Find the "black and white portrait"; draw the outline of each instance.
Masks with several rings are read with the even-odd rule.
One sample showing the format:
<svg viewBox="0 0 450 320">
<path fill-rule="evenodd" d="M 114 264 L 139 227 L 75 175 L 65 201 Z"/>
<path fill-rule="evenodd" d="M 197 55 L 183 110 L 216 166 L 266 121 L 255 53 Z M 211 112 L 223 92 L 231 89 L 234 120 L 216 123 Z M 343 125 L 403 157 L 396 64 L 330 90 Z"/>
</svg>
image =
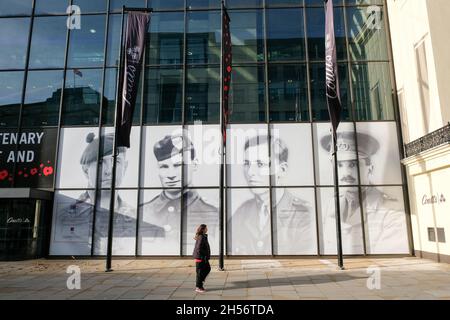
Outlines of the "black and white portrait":
<svg viewBox="0 0 450 320">
<path fill-rule="evenodd" d="M 228 251 L 235 255 L 266 255 L 271 254 L 271 227 L 272 211 L 276 213 L 276 243 L 282 246 L 277 246 L 277 250 L 286 251 L 296 250 L 303 251 L 302 247 L 295 249 L 296 243 L 309 243 L 316 241 L 311 232 L 315 226 L 314 211 L 309 201 L 299 197 L 286 188 L 277 188 L 271 200 L 269 185 L 269 178 L 276 185 L 280 185 L 280 181 L 289 173 L 289 149 L 283 140 L 275 136 L 270 141 L 266 130 L 248 131 L 230 136 L 234 137 L 244 134 L 245 138 L 239 146 L 241 139 L 234 141 L 233 150 L 238 147 L 242 148 L 242 159 L 237 158 L 237 164 L 241 163 L 242 176 L 248 189 L 235 189 L 229 192 L 229 204 L 231 208 L 232 215 L 229 219 L 228 228 Z M 230 176 L 235 177 L 239 172 L 232 172 Z M 309 230 L 301 234 L 300 230 Z M 240 166 L 235 165 L 234 171 Z M 271 156 L 269 158 L 269 147 Z"/>
<path fill-rule="evenodd" d="M 156 185 L 155 179 L 159 181 L 158 186 L 161 190 L 144 190 L 144 200 L 140 206 L 142 221 L 150 225 L 146 227 L 140 227 L 139 232 L 141 254 L 180 254 L 180 246 L 181 234 L 183 230 L 183 250 L 187 250 L 194 245 L 194 234 L 199 224 L 203 223 L 208 225 L 211 244 L 216 244 L 219 217 L 218 208 L 218 197 L 206 197 L 202 195 L 203 191 L 192 188 L 196 173 L 203 174 L 194 168 L 199 162 L 199 155 L 191 139 L 188 131 L 183 131 L 173 127 L 166 127 L 165 132 L 158 128 L 159 136 L 148 127 L 148 132 L 152 133 L 146 138 L 146 149 L 152 149 L 153 160 L 147 160 L 151 155 L 146 150 L 146 167 L 145 172 L 152 173 L 150 178 L 143 178 L 151 187 Z M 183 165 L 190 165 L 190 174 L 183 175 Z M 183 215 L 183 220 L 186 224 L 181 227 L 181 215 Z M 186 189 L 181 189 L 182 182 Z"/>
<path fill-rule="evenodd" d="M 363 254 L 362 235 L 362 219 L 366 232 L 366 241 L 367 249 L 373 253 L 376 248 L 383 248 L 383 253 L 407 253 L 407 241 L 405 213 L 403 207 L 403 198 L 396 194 L 390 194 L 386 188 L 373 186 L 382 184 L 383 174 L 376 175 L 377 170 L 383 172 L 388 167 L 387 163 L 398 163 L 393 160 L 397 154 L 388 155 L 389 151 L 396 148 L 388 145 L 396 142 L 386 136 L 390 132 L 385 124 L 381 124 L 377 130 L 373 127 L 369 130 L 355 132 L 351 130 L 347 131 L 343 127 L 337 133 L 338 165 L 338 179 L 340 186 L 340 197 L 341 223 L 343 231 L 343 243 L 344 253 L 355 254 Z M 321 206 L 323 248 L 326 254 L 329 250 L 333 250 L 332 240 L 335 246 L 336 240 L 329 236 L 336 227 L 334 197 L 331 189 L 326 192 L 321 191 L 322 195 L 320 200 Z M 330 133 L 318 137 L 323 154 L 329 154 L 332 145 Z M 360 178 L 363 184 L 359 189 L 357 185 Z M 385 161 L 375 163 L 374 159 L 381 159 Z M 384 181 L 385 184 L 390 179 L 396 180 L 395 176 Z M 380 132 L 380 139 L 375 132 Z M 361 203 L 363 203 L 363 209 L 361 213 Z"/>
<path fill-rule="evenodd" d="M 76 252 L 78 238 L 77 229 L 87 230 L 83 234 L 91 232 L 88 237 L 92 238 L 92 226 L 95 225 L 94 235 L 94 254 L 99 255 L 106 254 L 106 246 L 108 233 L 109 215 L 109 209 L 111 198 L 111 191 L 113 160 L 112 154 L 113 152 L 114 132 L 106 132 L 100 137 L 95 134 L 98 130 L 90 128 L 65 129 L 62 140 L 61 155 L 63 159 L 60 163 L 58 177 L 59 187 L 78 187 L 87 188 L 83 191 L 71 191 L 72 199 L 55 197 L 55 205 L 53 218 L 55 227 L 52 239 L 52 246 L 61 240 L 63 234 L 66 254 L 72 254 L 72 241 Z M 127 191 L 119 190 L 126 178 L 129 163 L 128 156 L 132 150 L 139 150 L 138 137 L 133 149 L 119 148 L 116 165 L 116 177 L 115 208 L 114 225 L 118 227 L 114 232 L 116 248 L 112 247 L 115 254 L 134 254 L 134 245 L 128 239 L 135 236 L 136 222 L 136 208 L 137 198 Z M 95 205 L 95 224 L 93 224 L 93 209 Z M 83 225 L 79 224 L 80 219 L 85 221 Z M 97 186 L 101 187 L 96 193 L 95 189 Z M 64 160 L 68 161 L 70 165 L 64 164 Z M 76 167 L 72 162 L 78 161 Z M 78 142 L 74 141 L 78 135 Z M 130 182 L 134 178 L 128 178 Z M 137 156 L 134 157 L 136 163 Z M 61 203 L 66 203 L 62 207 Z M 85 217 L 89 214 L 89 218 Z"/>
</svg>

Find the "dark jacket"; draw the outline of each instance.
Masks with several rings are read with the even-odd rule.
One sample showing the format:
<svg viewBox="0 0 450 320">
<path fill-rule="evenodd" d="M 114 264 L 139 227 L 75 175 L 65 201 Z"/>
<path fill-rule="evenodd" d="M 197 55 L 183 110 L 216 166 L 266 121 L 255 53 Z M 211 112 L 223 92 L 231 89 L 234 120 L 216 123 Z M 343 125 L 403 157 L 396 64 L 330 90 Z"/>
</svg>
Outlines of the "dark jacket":
<svg viewBox="0 0 450 320">
<path fill-rule="evenodd" d="M 209 260 L 210 258 L 210 248 L 207 235 L 203 234 L 204 235 L 199 235 L 199 236 L 196 241 L 194 249 L 193 254 L 194 259 Z"/>
</svg>

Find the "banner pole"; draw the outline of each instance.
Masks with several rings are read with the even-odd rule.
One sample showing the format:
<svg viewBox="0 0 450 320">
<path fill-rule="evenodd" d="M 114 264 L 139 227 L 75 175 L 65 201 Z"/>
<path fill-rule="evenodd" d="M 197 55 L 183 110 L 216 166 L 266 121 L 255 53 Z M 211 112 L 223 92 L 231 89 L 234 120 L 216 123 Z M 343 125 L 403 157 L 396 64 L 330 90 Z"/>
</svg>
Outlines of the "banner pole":
<svg viewBox="0 0 450 320">
<path fill-rule="evenodd" d="M 112 180 L 110 189 L 111 191 L 108 232 L 107 255 L 106 268 L 106 272 L 110 272 L 113 271 L 111 267 L 112 261 L 112 253 L 113 231 L 115 200 L 116 169 L 117 155 L 117 139 L 118 131 L 117 133 L 118 123 L 118 107 L 121 102 L 121 86 L 120 86 L 122 74 L 123 46 L 123 32 L 124 22 L 125 6 L 122 7 L 121 28 L 120 41 L 119 58 L 119 62 L 117 74 L 116 91 L 114 130 L 113 154 L 112 175 Z"/>
<path fill-rule="evenodd" d="M 340 210 L 339 190 L 338 177 L 337 151 L 337 134 L 333 129 L 333 151 L 334 173 L 334 195 L 335 199 L 336 221 L 337 245 L 338 265 L 341 270 L 344 270 L 343 258 L 342 247 L 342 240 Z"/>
<path fill-rule="evenodd" d="M 220 77 L 221 81 L 220 102 L 220 125 L 222 137 L 221 149 L 220 180 L 220 209 L 219 224 L 220 230 L 219 253 L 219 270 L 224 272 L 224 222 L 225 204 L 226 190 L 224 190 L 224 178 L 225 172 L 224 167 L 225 157 L 226 139 L 223 131 L 226 130 L 226 124 L 224 124 L 223 95 L 223 70 L 224 66 L 223 61 L 223 51 L 224 47 L 223 42 L 223 35 L 224 29 L 223 22 L 224 8 L 224 4 L 222 0 L 221 13 L 221 39 L 222 37 L 221 46 L 221 58 Z"/>
</svg>

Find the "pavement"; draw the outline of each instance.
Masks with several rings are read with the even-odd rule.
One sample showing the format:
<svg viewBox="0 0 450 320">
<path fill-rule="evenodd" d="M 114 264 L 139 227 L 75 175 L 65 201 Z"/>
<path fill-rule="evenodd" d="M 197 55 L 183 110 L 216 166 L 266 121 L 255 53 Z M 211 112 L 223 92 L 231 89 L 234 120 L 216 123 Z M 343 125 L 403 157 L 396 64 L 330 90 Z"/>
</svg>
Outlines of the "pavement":
<svg viewBox="0 0 450 320">
<path fill-rule="evenodd" d="M 46 259 L 12 262 L 0 262 L 0 300 L 10 299 L 19 300 L 62 300 L 68 299 L 97 300 L 134 299 L 157 300 L 360 300 L 385 300 L 410 299 L 450 300 L 450 265 L 413 257 L 385 258 L 362 257 L 344 259 L 345 270 L 338 270 L 335 259 L 241 259 L 225 259 L 225 271 L 219 271 L 217 259 L 211 260 L 212 270 L 205 283 L 206 293 L 195 293 L 195 271 L 194 262 L 190 259 L 113 259 L 113 272 L 105 272 L 105 260 L 96 259 L 82 260 L 62 260 Z"/>
</svg>

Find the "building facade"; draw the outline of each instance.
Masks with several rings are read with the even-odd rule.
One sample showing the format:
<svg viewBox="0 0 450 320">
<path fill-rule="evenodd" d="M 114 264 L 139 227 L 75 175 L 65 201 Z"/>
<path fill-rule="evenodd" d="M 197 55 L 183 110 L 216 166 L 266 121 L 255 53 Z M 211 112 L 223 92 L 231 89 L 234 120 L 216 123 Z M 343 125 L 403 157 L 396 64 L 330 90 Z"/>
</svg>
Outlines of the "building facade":
<svg viewBox="0 0 450 320">
<path fill-rule="evenodd" d="M 68 256 L 101 256 L 106 254 L 111 178 L 112 140 L 122 6 L 153 7 L 130 148 L 120 150 L 117 165 L 113 249 L 113 255 L 134 256 L 191 256 L 195 229 L 201 222 L 208 225 L 213 255 L 219 252 L 219 184 L 221 136 L 220 127 L 220 90 L 221 16 L 220 1 L 190 0 L 94 0 L 51 1 L 47 0 L 0 1 L 0 249 L 3 257 Z M 333 169 L 330 154 L 330 127 L 325 96 L 325 17 L 323 0 L 228 0 L 226 4 L 231 20 L 233 65 L 230 101 L 231 114 L 227 132 L 225 251 L 228 256 L 336 255 L 336 228 L 334 208 Z M 341 98 L 343 105 L 342 122 L 338 131 L 338 157 L 343 250 L 346 255 L 411 254 L 413 249 L 406 180 L 401 164 L 403 151 L 386 5 L 380 0 L 335 0 L 335 22 Z"/>
<path fill-rule="evenodd" d="M 392 36 L 397 92 L 401 116 L 403 139 L 406 146 L 406 158 L 402 161 L 407 170 L 412 222 L 416 255 L 450 263 L 450 244 L 448 239 L 450 231 L 450 218 L 448 213 L 450 208 L 450 186 L 449 182 L 450 174 L 450 95 L 448 91 L 450 62 L 448 58 L 450 54 L 450 46 L 446 32 L 450 25 L 447 17 L 450 13 L 447 2 L 441 0 L 433 1 L 388 1 L 388 7 Z"/>
</svg>

